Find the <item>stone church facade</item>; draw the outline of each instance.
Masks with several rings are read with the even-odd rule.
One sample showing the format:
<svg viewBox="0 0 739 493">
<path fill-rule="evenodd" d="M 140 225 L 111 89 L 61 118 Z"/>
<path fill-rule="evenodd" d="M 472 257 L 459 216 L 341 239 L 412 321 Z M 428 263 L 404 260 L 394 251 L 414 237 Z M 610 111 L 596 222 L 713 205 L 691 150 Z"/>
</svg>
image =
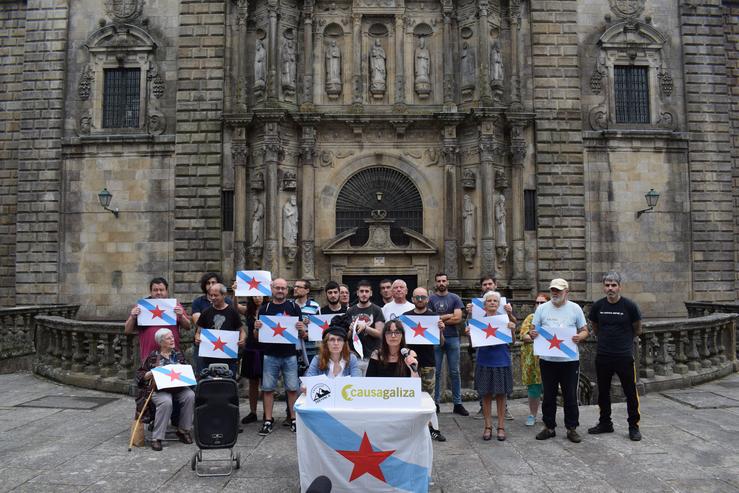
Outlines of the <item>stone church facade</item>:
<svg viewBox="0 0 739 493">
<path fill-rule="evenodd" d="M 289 279 L 308 278 L 316 285 L 366 276 L 406 277 L 431 286 L 435 271 L 446 271 L 456 292 L 473 293 L 480 273 L 495 272 L 503 289 L 515 298 L 530 298 L 554 276 L 569 279 L 575 299 L 594 299 L 600 295 L 600 275 L 614 267 L 625 274 L 628 294 L 651 316 L 680 316 L 686 299 L 726 301 L 737 298 L 739 139 L 739 2 L 725 0 L 675 2 L 670 0 L 113 0 L 8 0 L 1 2 L 2 158 L 0 181 L 0 306 L 80 302 L 83 318 L 122 317 L 155 274 L 169 278 L 173 294 L 186 301 L 197 294 L 200 273 L 262 267 Z M 636 216 L 650 188 L 661 194 L 656 210 Z M 107 187 L 118 217 L 100 208 L 97 193 Z"/>
</svg>

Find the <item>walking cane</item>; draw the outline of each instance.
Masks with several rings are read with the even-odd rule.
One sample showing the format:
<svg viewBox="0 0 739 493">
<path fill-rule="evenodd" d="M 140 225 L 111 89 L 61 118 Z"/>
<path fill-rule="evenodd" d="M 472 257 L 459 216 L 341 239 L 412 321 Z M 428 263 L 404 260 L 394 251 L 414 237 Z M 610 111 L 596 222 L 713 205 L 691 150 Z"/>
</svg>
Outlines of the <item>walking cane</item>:
<svg viewBox="0 0 739 493">
<path fill-rule="evenodd" d="M 147 408 L 150 400 L 152 396 L 155 389 L 152 388 L 145 402 L 141 412 L 140 412 L 132 430 L 128 448 L 129 453 L 132 449 L 134 438 L 135 435 L 143 415 Z"/>
</svg>

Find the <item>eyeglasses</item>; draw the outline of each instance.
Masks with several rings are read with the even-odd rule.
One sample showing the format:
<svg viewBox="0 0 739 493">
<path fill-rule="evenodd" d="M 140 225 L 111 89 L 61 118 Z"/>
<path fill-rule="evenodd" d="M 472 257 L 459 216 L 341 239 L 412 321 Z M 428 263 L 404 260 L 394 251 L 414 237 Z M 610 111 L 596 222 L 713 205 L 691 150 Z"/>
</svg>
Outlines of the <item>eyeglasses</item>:
<svg viewBox="0 0 739 493">
<path fill-rule="evenodd" d="M 403 332 L 399 331 L 387 331 L 385 334 L 386 336 L 397 337 L 401 336 Z"/>
<path fill-rule="evenodd" d="M 307 289 L 307 287 L 303 285 L 295 285 L 294 288 L 296 289 L 300 288 L 298 289 Z"/>
<path fill-rule="evenodd" d="M 413 296 L 413 299 L 421 301 L 424 300 L 428 299 L 428 296 L 418 295 L 420 296 Z"/>
</svg>

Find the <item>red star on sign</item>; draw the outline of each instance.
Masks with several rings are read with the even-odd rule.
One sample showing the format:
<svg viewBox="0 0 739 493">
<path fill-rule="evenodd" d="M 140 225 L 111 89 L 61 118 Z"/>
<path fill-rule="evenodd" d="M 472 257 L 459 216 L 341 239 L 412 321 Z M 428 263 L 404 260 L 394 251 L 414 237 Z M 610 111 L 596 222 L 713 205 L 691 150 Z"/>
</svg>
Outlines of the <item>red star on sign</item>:
<svg viewBox="0 0 739 493">
<path fill-rule="evenodd" d="M 422 335 L 420 336 L 425 336 L 425 334 L 426 328 L 422 326 L 421 325 L 419 321 L 416 326 L 411 328 L 414 332 L 413 338 L 414 337 L 415 338 L 417 336 Z"/>
<path fill-rule="evenodd" d="M 213 341 L 213 350 L 219 350 L 224 351 L 224 347 L 226 346 L 226 342 L 222 341 L 219 336 L 216 341 Z"/>
<path fill-rule="evenodd" d="M 273 337 L 279 335 L 283 335 L 284 338 L 283 332 L 286 330 L 286 327 L 282 327 L 279 323 L 272 329 L 274 332 Z"/>
<path fill-rule="evenodd" d="M 486 333 L 486 339 L 492 336 L 492 337 L 496 337 L 497 335 L 497 329 L 491 326 L 491 324 L 488 324 L 486 328 L 482 330 Z"/>
<path fill-rule="evenodd" d="M 170 381 L 172 381 L 179 380 L 180 378 L 181 373 L 177 373 L 173 368 L 170 372 L 169 377 L 170 375 Z"/>
<path fill-rule="evenodd" d="M 154 318 L 158 317 L 163 319 L 162 315 L 165 313 L 165 310 L 160 309 L 156 304 L 154 309 L 150 309 L 151 315 L 152 313 L 152 318 Z"/>
<path fill-rule="evenodd" d="M 550 341 L 550 344 L 549 349 L 556 348 L 561 350 L 560 345 L 565 340 L 558 339 L 555 333 Z"/>
<path fill-rule="evenodd" d="M 386 451 L 374 451 L 365 431 L 358 451 L 337 450 L 338 453 L 354 464 L 352 472 L 349 480 L 350 482 L 358 478 L 367 473 L 384 482 L 385 478 L 379 465 L 389 456 L 393 454 L 396 450 Z"/>
<path fill-rule="evenodd" d="M 329 327 L 329 323 L 326 321 L 325 320 L 321 326 L 320 326 L 323 331 L 327 330 Z"/>
<path fill-rule="evenodd" d="M 255 279 L 257 278 L 252 278 L 248 283 L 250 289 L 258 289 L 259 285 L 260 287 L 260 282 Z"/>
</svg>

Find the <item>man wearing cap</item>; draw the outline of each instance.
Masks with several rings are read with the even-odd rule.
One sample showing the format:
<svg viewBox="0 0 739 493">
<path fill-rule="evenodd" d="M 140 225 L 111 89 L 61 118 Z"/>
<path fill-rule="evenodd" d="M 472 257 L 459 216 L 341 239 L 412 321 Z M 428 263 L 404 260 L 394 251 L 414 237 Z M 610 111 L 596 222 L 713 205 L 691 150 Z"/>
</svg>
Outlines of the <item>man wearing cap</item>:
<svg viewBox="0 0 739 493">
<path fill-rule="evenodd" d="M 549 356 L 540 356 L 540 366 L 544 393 L 542 407 L 544 427 L 536 436 L 536 440 L 544 440 L 556 436 L 556 423 L 557 391 L 561 387 L 563 398 L 564 419 L 568 439 L 576 444 L 582 441 L 576 430 L 579 424 L 579 411 L 577 399 L 577 392 L 579 369 L 579 359 L 573 360 L 567 357 Z M 569 288 L 567 281 L 559 278 L 551 280 L 550 287 L 551 300 L 537 307 L 532 322 L 533 327 L 529 334 L 533 340 L 539 335 L 537 331 L 540 327 L 573 327 L 577 332 L 571 339 L 577 345 L 588 337 L 587 323 L 581 307 L 577 304 L 568 300 Z"/>
</svg>

